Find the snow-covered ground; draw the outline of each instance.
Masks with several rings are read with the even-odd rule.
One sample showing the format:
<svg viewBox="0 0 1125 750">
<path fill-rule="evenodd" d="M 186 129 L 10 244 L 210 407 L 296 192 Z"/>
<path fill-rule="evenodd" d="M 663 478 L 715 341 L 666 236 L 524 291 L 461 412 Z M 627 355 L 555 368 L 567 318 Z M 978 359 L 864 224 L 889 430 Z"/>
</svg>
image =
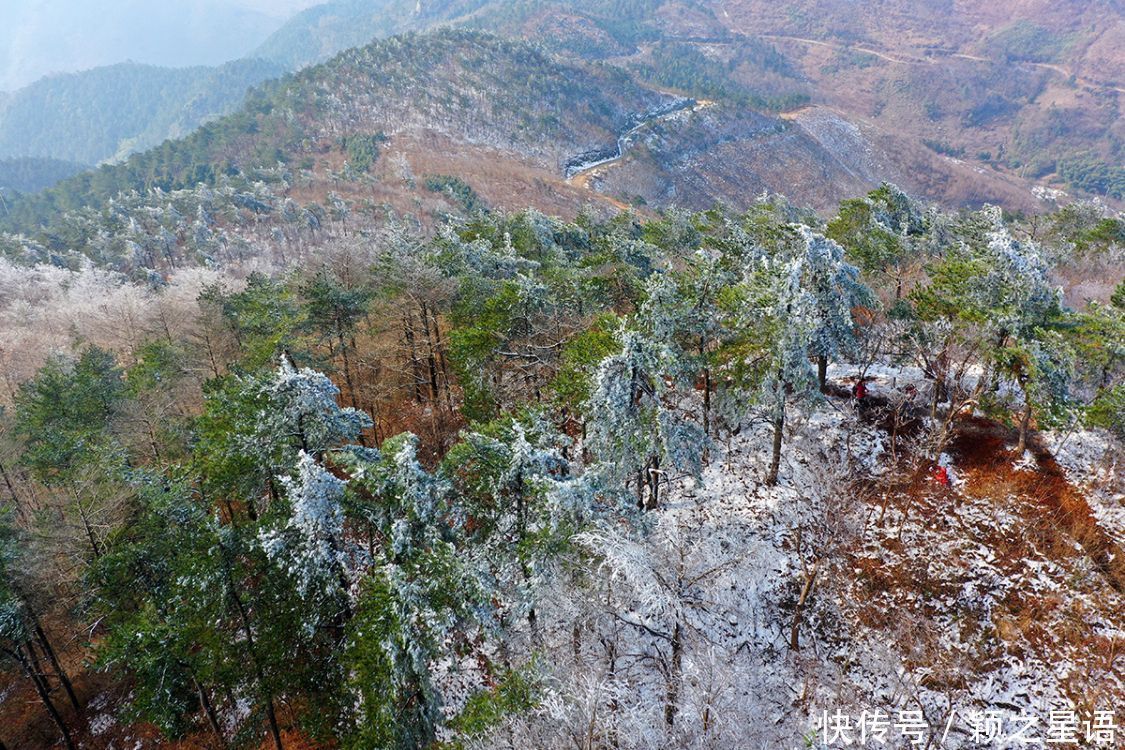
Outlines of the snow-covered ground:
<svg viewBox="0 0 1125 750">
<path fill-rule="evenodd" d="M 701 481 L 679 480 L 659 510 L 649 513 L 644 533 L 619 523 L 582 536 L 582 544 L 603 560 L 597 569 L 560 575 L 539 605 L 545 634 L 538 648 L 549 677 L 548 698 L 536 713 L 510 721 L 480 747 L 756 748 L 909 747 L 912 722 L 922 722 L 931 748 L 967 748 L 1048 735 L 1054 711 L 1077 710 L 1078 721 L 1092 720 L 1092 711 L 1123 705 L 1125 665 L 1113 656 L 1125 647 L 1125 598 L 1113 590 L 1087 554 L 1041 522 L 1039 507 L 984 471 L 959 467 L 955 456 L 942 456 L 954 481 L 949 487 L 928 477 L 929 468 L 913 471 L 891 466 L 886 433 L 863 422 L 849 401 L 833 400 L 808 417 L 791 420 L 778 487 L 763 486 L 771 449 L 768 425 L 753 427 L 714 449 Z M 1099 488 L 1119 472 L 1089 435 L 1059 455 L 1073 479 L 1097 495 L 1098 518 L 1108 526 L 1120 520 Z M 921 372 L 871 367 L 876 393 L 920 382 Z M 861 738 L 858 723 L 863 713 L 888 720 L 887 744 Z M 844 367 L 833 375 L 852 378 L 859 371 Z"/>
</svg>

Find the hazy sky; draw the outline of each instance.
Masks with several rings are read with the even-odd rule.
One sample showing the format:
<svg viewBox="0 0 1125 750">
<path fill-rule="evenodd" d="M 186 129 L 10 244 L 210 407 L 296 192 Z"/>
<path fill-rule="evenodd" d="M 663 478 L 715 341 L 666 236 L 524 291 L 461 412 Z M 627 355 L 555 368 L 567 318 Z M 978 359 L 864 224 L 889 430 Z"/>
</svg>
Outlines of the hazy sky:
<svg viewBox="0 0 1125 750">
<path fill-rule="evenodd" d="M 15 89 L 49 73 L 74 71 L 128 60 L 165 65 L 215 64 L 238 58 L 252 50 L 294 13 L 323 0 L 0 0 L 0 90 Z"/>
</svg>

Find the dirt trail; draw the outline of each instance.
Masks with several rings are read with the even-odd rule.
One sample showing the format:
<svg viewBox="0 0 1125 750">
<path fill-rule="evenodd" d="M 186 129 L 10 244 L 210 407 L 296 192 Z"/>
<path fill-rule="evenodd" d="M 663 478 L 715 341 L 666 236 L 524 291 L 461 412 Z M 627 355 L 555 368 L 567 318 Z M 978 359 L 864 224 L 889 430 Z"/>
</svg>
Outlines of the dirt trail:
<svg viewBox="0 0 1125 750">
<path fill-rule="evenodd" d="M 857 51 L 869 54 L 892 63 L 905 64 L 924 64 L 934 62 L 928 58 L 897 57 L 869 47 L 829 42 L 794 36 L 773 34 L 759 34 L 763 38 L 797 42 L 844 51 Z"/>
<path fill-rule="evenodd" d="M 866 516 L 864 532 L 846 552 L 841 567 L 845 580 L 846 614 L 877 637 L 888 637 L 906 666 L 922 671 L 927 689 L 954 694 L 977 680 L 1021 680 L 1011 665 L 1026 664 L 1032 672 L 1060 667 L 1059 696 L 1075 701 L 1120 703 L 1125 668 L 1117 657 L 1124 643 L 1117 627 L 1125 585 L 1125 553 L 1098 523 L 1082 491 L 1071 485 L 1048 449 L 1033 438 L 1028 449 L 1034 460 L 1014 465 L 1015 431 L 981 416 L 959 419 L 945 453 L 951 458 L 952 484 L 946 484 L 921 455 L 905 455 L 922 435 L 925 410 L 920 404 L 900 431 L 900 464 L 882 477 L 862 478 L 856 485 Z M 877 395 L 860 407 L 863 420 L 886 429 L 891 426 L 889 402 Z M 848 396 L 848 392 L 834 389 L 832 396 Z"/>
<path fill-rule="evenodd" d="M 1125 551 L 1099 523 L 1084 494 L 1072 484 L 1050 451 L 1032 434 L 1026 447 L 1036 463 L 1033 470 L 1016 469 L 1012 451 L 1017 441 L 1015 431 L 987 418 L 972 416 L 957 420 L 947 452 L 953 457 L 955 470 L 964 476 L 967 492 L 1000 499 L 1011 495 L 1024 501 L 1026 520 L 1044 546 L 1065 554 L 1077 543 L 1115 591 L 1125 594 Z M 889 421 L 886 399 L 870 396 L 861 414 L 866 421 L 877 424 L 889 433 L 893 428 Z M 928 468 L 921 464 L 897 491 L 916 497 L 927 493 L 931 478 Z M 908 439 L 917 435 L 922 426 L 922 412 L 907 416 L 898 429 L 899 439 Z M 832 396 L 850 398 L 850 390 L 834 389 Z"/>
</svg>

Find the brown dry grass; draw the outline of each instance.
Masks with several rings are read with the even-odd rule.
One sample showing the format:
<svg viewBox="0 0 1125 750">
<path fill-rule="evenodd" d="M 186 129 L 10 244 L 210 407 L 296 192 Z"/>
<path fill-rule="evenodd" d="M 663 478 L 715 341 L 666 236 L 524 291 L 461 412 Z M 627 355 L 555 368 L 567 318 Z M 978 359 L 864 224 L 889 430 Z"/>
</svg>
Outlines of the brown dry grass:
<svg viewBox="0 0 1125 750">
<path fill-rule="evenodd" d="M 1113 621 L 1125 580 L 1125 554 L 1099 524 L 1082 493 L 1070 484 L 1050 453 L 1034 440 L 1030 448 L 1038 464 L 1035 470 L 1015 469 L 1011 447 L 1015 441 L 1011 430 L 987 419 L 974 417 L 961 420 L 949 449 L 963 484 L 958 490 L 932 482 L 928 466 L 920 465 L 875 488 L 869 488 L 871 515 L 877 519 L 881 502 L 888 504 L 891 518 L 913 529 L 904 540 L 899 531 L 878 529 L 857 542 L 845 564 L 853 571 L 851 612 L 860 626 L 899 637 L 895 645 L 908 665 L 929 668 L 929 687 L 952 691 L 974 674 L 984 675 L 1013 658 L 1046 665 L 1069 661 L 1075 668 L 1063 684 L 1070 698 L 1085 706 L 1106 699 L 1119 704 L 1125 697 L 1111 692 L 1125 677 L 1125 640 L 1091 627 L 1091 620 Z M 945 550 L 981 551 L 987 549 L 989 563 L 1005 579 L 1018 582 L 986 612 L 973 597 L 960 596 L 962 585 L 973 580 L 970 562 L 958 553 L 935 560 Z M 1041 592 L 1029 583 L 1035 575 L 1028 562 L 1044 560 L 1058 566 L 1067 578 L 1064 590 Z M 941 632 L 952 625 L 956 633 Z"/>
</svg>

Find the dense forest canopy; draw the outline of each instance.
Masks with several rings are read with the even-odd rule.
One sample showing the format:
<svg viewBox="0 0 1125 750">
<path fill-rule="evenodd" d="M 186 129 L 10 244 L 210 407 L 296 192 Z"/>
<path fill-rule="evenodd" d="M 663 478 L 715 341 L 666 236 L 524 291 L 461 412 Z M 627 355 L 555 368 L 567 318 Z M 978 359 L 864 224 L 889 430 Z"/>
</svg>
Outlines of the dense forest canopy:
<svg viewBox="0 0 1125 750">
<path fill-rule="evenodd" d="M 995 209 L 953 215 L 927 208 L 888 185 L 843 205 L 829 222 L 773 196 L 746 211 L 563 221 L 532 212 L 468 214 L 429 234 L 408 219 L 385 224 L 338 208 L 333 216 L 257 194 L 203 187 L 161 196 L 178 215 L 194 217 L 194 236 L 145 255 L 141 218 L 126 200 L 115 208 L 137 246 L 122 268 L 162 269 L 135 287 L 114 272 L 3 264 L 6 326 L 20 304 L 50 294 L 57 312 L 95 296 L 104 310 L 61 332 L 60 350 L 26 347 L 20 354 L 42 363 L 21 371 L 9 356 L 0 463 L 4 471 L 3 646 L 7 669 L 38 688 L 71 683 L 65 663 L 31 665 L 75 639 L 105 678 L 132 686 L 120 699 L 119 722 L 143 722 L 169 739 L 204 733 L 224 743 L 289 745 L 295 735 L 351 747 L 457 747 L 508 735 L 516 744 L 555 747 L 572 719 L 551 719 L 553 700 L 583 700 L 585 672 L 628 680 L 588 731 L 626 746 L 664 745 L 672 737 L 744 742 L 756 698 L 726 705 L 727 724 L 702 722 L 688 665 L 735 665 L 741 647 L 694 600 L 718 595 L 738 553 L 717 535 L 698 548 L 700 572 L 685 589 L 652 587 L 658 546 L 682 544 L 692 528 L 672 512 L 690 487 L 738 456 L 731 443 L 751 434 L 763 453 L 747 479 L 765 491 L 806 493 L 807 420 L 842 419 L 833 429 L 869 440 L 868 411 L 841 411 L 836 365 L 861 373 L 877 366 L 917 367 L 928 389 L 899 404 L 894 414 L 917 425 L 892 443 L 894 476 L 927 470 L 952 449 L 964 407 L 1013 427 L 1014 456 L 1050 426 L 1125 431 L 1125 285 L 1101 301 L 1067 302 L 1056 281 L 1079 268 L 1120 262 L 1124 223 L 1080 204 L 1046 217 L 1011 220 Z M 248 216 L 291 212 L 294 236 L 273 246 L 277 266 L 217 252 L 216 235 Z M 69 688 L 40 695 L 59 736 L 73 746 L 91 695 Z M 650 652 L 660 669 L 606 659 L 605 644 Z M 793 650 L 803 641 L 802 610 L 778 606 Z M 831 488 L 849 494 L 855 487 L 834 473 Z M 602 574 L 621 588 L 602 601 Z M 811 510 L 817 502 L 801 494 L 785 501 Z M 640 711 L 626 729 L 616 716 Z M 801 725 L 784 722 L 773 740 Z"/>
<path fill-rule="evenodd" d="M 40 191 L 87 169 L 83 164 L 47 158 L 24 157 L 20 158 L 0 159 L 0 189 L 12 193 L 32 193 Z"/>
</svg>

